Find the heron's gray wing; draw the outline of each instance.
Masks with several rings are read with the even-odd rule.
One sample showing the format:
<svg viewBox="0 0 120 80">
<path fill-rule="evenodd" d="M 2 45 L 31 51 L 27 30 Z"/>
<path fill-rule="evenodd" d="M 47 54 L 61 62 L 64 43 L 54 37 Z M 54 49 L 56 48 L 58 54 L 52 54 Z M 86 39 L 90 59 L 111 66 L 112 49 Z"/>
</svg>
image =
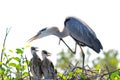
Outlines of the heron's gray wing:
<svg viewBox="0 0 120 80">
<path fill-rule="evenodd" d="M 90 29 L 89 30 L 92 34 L 92 35 L 96 36 L 95 32 L 83 21 L 80 19 L 78 20 L 86 27 L 88 28 L 86 29 Z"/>
<path fill-rule="evenodd" d="M 54 71 L 54 66 L 52 62 L 51 61 L 50 67 L 50 71 L 51 70 L 53 74 Z"/>
<path fill-rule="evenodd" d="M 71 36 L 76 40 L 83 44 L 84 44 L 89 47 L 96 51 L 96 52 L 100 52 L 100 49 L 102 49 L 102 46 L 100 42 L 97 38 L 96 35 L 92 29 L 86 24 L 84 22 L 72 17 L 70 17 L 68 21 L 65 23 L 65 27 L 67 30 L 70 36 Z"/>
</svg>

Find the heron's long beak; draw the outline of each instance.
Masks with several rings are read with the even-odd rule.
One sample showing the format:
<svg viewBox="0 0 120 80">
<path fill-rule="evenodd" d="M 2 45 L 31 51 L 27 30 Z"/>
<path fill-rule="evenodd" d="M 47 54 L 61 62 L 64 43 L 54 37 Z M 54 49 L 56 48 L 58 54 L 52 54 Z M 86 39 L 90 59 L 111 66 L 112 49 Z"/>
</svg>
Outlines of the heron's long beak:
<svg viewBox="0 0 120 80">
<path fill-rule="evenodd" d="M 33 41 L 34 40 L 35 40 L 39 37 L 36 36 L 34 36 L 27 41 L 28 43 Z"/>
</svg>

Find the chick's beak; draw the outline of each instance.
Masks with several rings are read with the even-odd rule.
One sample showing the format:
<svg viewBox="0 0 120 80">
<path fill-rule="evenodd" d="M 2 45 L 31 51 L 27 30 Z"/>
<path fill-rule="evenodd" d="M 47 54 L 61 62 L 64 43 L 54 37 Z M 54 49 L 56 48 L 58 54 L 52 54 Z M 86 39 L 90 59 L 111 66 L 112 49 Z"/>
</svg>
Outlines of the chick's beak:
<svg viewBox="0 0 120 80">
<path fill-rule="evenodd" d="M 51 56 L 51 53 L 47 53 L 47 56 Z"/>
<path fill-rule="evenodd" d="M 40 50 L 35 50 L 35 52 L 38 52 Z"/>
<path fill-rule="evenodd" d="M 34 40 L 35 40 L 39 37 L 36 36 L 34 36 L 27 41 L 28 43 L 33 41 Z"/>
<path fill-rule="evenodd" d="M 38 49 L 40 48 L 36 47 L 35 48 L 35 52 L 36 52 L 40 51 Z"/>
</svg>

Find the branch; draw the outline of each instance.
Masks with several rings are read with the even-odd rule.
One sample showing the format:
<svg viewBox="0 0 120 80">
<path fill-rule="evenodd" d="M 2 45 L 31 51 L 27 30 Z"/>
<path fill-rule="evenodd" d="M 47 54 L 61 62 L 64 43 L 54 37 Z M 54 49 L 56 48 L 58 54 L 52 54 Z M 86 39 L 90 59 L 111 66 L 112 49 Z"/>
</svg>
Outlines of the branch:
<svg viewBox="0 0 120 80">
<path fill-rule="evenodd" d="M 3 54 L 5 50 L 5 46 L 6 40 L 11 28 L 7 29 L 9 28 L 6 28 L 6 34 L 4 40 L 2 48 L 3 46 L 3 48 L 1 52 L 1 57 L 0 61 L 2 62 L 2 60 Z M 4 78 L 2 74 L 1 77 L 2 75 L 2 80 L 4 80 Z M 0 65 L 0 68 L 2 68 L 2 65 Z"/>
<path fill-rule="evenodd" d="M 106 75 L 108 75 L 115 72 L 120 70 L 120 69 L 115 70 L 110 72 L 105 73 L 101 75 L 101 78 Z"/>
<path fill-rule="evenodd" d="M 26 56 L 25 54 L 25 57 L 28 68 L 28 72 L 29 80 L 31 80 L 30 72 L 29 67 L 28 60 Z"/>
<path fill-rule="evenodd" d="M 1 52 L 1 57 L 0 61 L 2 62 L 3 52 L 4 54 L 6 40 L 11 28 L 6 28 L 6 33 L 3 44 L 3 48 Z M 0 67 L 2 66 L 1 64 Z"/>
</svg>

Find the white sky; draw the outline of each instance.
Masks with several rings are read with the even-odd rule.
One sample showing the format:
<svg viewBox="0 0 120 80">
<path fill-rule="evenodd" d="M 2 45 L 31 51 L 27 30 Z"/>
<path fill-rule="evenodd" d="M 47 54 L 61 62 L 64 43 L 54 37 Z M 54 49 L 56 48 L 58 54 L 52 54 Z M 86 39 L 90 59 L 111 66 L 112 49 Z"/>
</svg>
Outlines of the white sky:
<svg viewBox="0 0 120 80">
<path fill-rule="evenodd" d="M 9 35 L 8 36 L 6 44 L 8 50 L 9 49 L 14 49 L 18 47 L 22 47 L 25 46 L 27 40 L 37 33 L 39 30 L 45 27 L 57 26 L 58 27 L 62 30 L 64 23 L 65 18 L 69 16 L 74 16 L 81 19 L 87 23 L 95 32 L 98 38 L 101 42 L 105 51 L 109 50 L 110 49 L 115 49 L 119 51 L 120 51 L 119 47 L 120 43 L 120 38 L 119 33 L 120 35 L 120 28 L 119 30 L 120 24 L 120 1 L 118 0 L 0 0 L 0 48 L 1 48 L 5 34 L 6 28 L 12 27 L 12 28 Z M 44 49 L 52 53 L 54 53 L 52 57 L 52 59 L 56 59 L 53 57 L 57 57 L 55 55 L 63 49 L 67 49 L 67 48 L 61 41 L 61 45 L 58 45 L 59 38 L 53 36 L 49 36 L 35 41 L 30 44 L 32 46 L 38 46 L 42 50 Z M 70 37 L 66 37 L 65 39 L 68 44 L 73 48 L 74 42 Z M 91 49 L 90 51 L 95 55 L 101 56 L 93 53 L 94 53 Z M 31 54 L 29 53 L 25 53 L 29 56 L 31 56 Z"/>
</svg>

